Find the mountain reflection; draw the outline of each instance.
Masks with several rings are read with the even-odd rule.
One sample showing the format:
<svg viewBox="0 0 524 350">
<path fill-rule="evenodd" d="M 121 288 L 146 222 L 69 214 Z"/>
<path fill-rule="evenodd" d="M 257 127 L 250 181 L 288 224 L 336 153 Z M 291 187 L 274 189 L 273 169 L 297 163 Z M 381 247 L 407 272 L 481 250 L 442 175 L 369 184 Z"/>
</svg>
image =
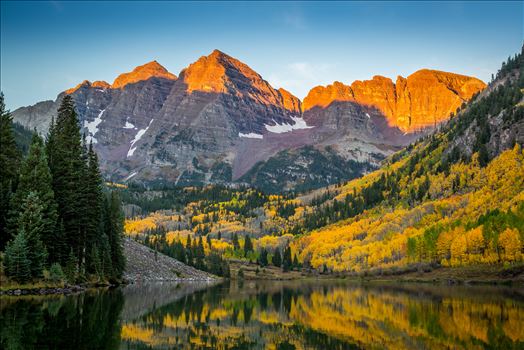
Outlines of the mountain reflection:
<svg viewBox="0 0 524 350">
<path fill-rule="evenodd" d="M 2 298 L 0 326 L 2 348 L 10 349 L 53 348 L 98 349 L 339 349 L 368 348 L 405 349 L 461 349 L 493 348 L 508 349 L 524 348 L 524 295 L 517 290 L 498 287 L 457 287 L 422 285 L 360 285 L 341 282 L 316 281 L 312 282 L 297 281 L 293 282 L 267 282 L 225 283 L 213 286 L 196 284 L 182 285 L 165 284 L 133 286 L 111 291 L 101 291 L 66 297 L 48 297 Z"/>
</svg>

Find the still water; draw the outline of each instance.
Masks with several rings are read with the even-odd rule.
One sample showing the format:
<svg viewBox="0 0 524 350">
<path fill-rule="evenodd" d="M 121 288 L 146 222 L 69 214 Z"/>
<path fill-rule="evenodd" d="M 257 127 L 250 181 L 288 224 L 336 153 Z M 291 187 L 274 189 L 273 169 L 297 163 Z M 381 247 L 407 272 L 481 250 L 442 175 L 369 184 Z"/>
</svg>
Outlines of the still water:
<svg viewBox="0 0 524 350">
<path fill-rule="evenodd" d="M 2 349 L 277 349 L 477 349 L 491 348 L 510 349 L 524 349 L 524 291 L 515 288 L 497 287 L 456 287 L 413 284 L 362 285 L 339 281 L 247 282 L 241 283 L 225 283 L 217 285 L 193 284 L 160 284 L 134 285 L 112 290 L 97 290 L 71 296 L 21 297 L 0 297 L 0 332 Z"/>
</svg>

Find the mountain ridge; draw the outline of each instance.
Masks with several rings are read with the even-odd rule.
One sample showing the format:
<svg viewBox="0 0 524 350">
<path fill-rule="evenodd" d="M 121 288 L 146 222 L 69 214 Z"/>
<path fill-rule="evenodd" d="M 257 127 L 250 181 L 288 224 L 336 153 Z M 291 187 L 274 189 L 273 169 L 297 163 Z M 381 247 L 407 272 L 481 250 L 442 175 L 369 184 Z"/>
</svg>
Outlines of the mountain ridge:
<svg viewBox="0 0 524 350">
<path fill-rule="evenodd" d="M 13 111 L 14 120 L 30 129 L 35 128 L 44 135 L 63 95 L 70 94 L 74 99 L 82 128 L 88 140 L 93 142 L 100 156 L 102 171 L 113 181 L 166 181 L 184 185 L 214 183 L 229 183 L 246 180 L 270 184 L 275 190 L 324 185 L 323 175 L 310 167 L 325 156 L 339 160 L 329 181 L 342 181 L 362 174 L 354 169 L 376 167 L 382 159 L 425 133 L 426 128 L 434 128 L 436 123 L 409 132 L 388 122 L 387 113 L 373 104 L 374 99 L 380 102 L 394 97 L 391 79 L 376 76 L 372 81 L 378 86 L 369 91 L 365 82 L 356 82 L 350 87 L 341 83 L 335 83 L 347 95 L 356 93 L 367 96 L 366 103 L 349 98 L 343 101 L 333 101 L 325 108 L 309 108 L 307 100 L 303 102 L 287 90 L 275 88 L 248 65 L 218 50 L 201 57 L 175 76 L 154 60 L 117 77 L 112 85 L 102 81 L 84 82 L 59 94 L 55 101 L 47 101 Z M 445 82 L 455 79 L 453 73 L 442 73 L 441 82 L 433 78 L 428 85 L 438 91 Z M 434 102 L 446 111 L 455 109 L 454 101 L 445 100 Z M 305 166 L 298 171 L 290 164 L 290 159 L 302 159 Z M 257 167 L 262 172 L 241 178 L 259 162 L 267 164 Z M 279 166 L 279 171 L 275 172 L 266 166 L 270 159 L 279 159 L 270 163 Z M 347 170 L 348 161 L 367 163 Z"/>
</svg>

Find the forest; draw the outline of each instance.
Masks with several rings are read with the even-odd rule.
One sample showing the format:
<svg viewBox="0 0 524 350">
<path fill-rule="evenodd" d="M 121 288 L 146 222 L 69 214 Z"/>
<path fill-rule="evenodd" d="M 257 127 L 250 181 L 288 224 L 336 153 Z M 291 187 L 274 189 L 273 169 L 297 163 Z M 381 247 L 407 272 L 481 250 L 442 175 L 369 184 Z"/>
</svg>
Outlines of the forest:
<svg viewBox="0 0 524 350">
<path fill-rule="evenodd" d="M 120 281 L 125 267 L 125 259 L 122 246 L 124 217 L 119 196 L 115 191 L 107 191 L 99 169 L 98 158 L 92 144 L 87 142 L 81 134 L 78 119 L 73 101 L 68 95 L 63 98 L 56 117 L 51 124 L 50 130 L 45 140 L 35 132 L 30 136 L 12 123 L 12 117 L 5 107 L 3 93 L 0 97 L 0 175 L 1 180 L 0 199 L 0 246 L 3 284 L 8 285 L 12 282 L 20 284 L 41 282 L 45 284 L 57 285 L 66 282 L 72 284 L 86 282 L 100 283 Z"/>
</svg>

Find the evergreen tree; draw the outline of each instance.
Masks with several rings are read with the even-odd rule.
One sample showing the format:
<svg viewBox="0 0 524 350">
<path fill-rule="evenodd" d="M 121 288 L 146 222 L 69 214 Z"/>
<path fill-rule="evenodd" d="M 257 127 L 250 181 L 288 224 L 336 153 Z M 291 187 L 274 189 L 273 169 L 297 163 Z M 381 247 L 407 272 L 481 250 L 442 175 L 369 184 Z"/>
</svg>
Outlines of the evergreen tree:
<svg viewBox="0 0 524 350">
<path fill-rule="evenodd" d="M 263 248 L 260 253 L 259 260 L 259 264 L 264 267 L 268 265 L 268 253 L 266 249 L 264 248 Z"/>
<path fill-rule="evenodd" d="M 118 195 L 114 190 L 110 194 L 108 207 L 109 211 L 108 215 L 109 221 L 109 226 L 106 232 L 109 242 L 112 267 L 113 273 L 113 277 L 120 279 L 125 268 L 125 258 L 123 250 L 123 234 L 124 218 L 121 206 L 121 202 Z"/>
<path fill-rule="evenodd" d="M 74 253 L 72 248 L 71 247 L 66 263 L 64 271 L 66 278 L 69 283 L 75 283 L 77 279 L 78 273 L 78 263 L 77 258 Z"/>
<path fill-rule="evenodd" d="M 210 251 L 212 248 L 212 243 L 210 235 L 208 234 L 206 237 L 206 240 Z"/>
<path fill-rule="evenodd" d="M 13 132 L 12 123 L 12 116 L 5 106 L 3 93 L 0 92 L 0 232 L 3 232 L 0 236 L 0 250 L 3 250 L 10 237 L 6 232 L 9 209 L 12 194 L 16 189 L 21 154 L 17 148 Z"/>
<path fill-rule="evenodd" d="M 89 247 L 97 246 L 100 242 L 103 227 L 101 226 L 103 215 L 103 207 L 104 199 L 102 190 L 103 186 L 102 178 L 99 169 L 97 156 L 93 149 L 92 143 L 91 143 L 88 150 L 87 157 L 88 162 L 87 167 L 87 173 L 84 179 L 85 183 L 84 190 L 85 194 L 84 198 L 86 202 L 85 217 L 85 245 Z M 98 252 L 96 255 L 90 254 L 86 262 L 88 267 L 89 272 L 94 273 L 92 269 L 95 265 L 89 261 L 92 256 L 97 258 Z"/>
<path fill-rule="evenodd" d="M 58 207 L 59 218 L 63 221 L 64 236 L 68 247 L 70 247 L 80 263 L 84 262 L 85 248 L 85 235 L 83 198 L 82 186 L 84 185 L 83 177 L 86 171 L 86 165 L 83 159 L 83 152 L 77 115 L 71 96 L 65 95 L 61 102 L 56 121 L 50 129 L 47 144 L 47 151 L 49 166 L 52 176 L 53 189 Z M 71 252 L 60 252 L 64 256 Z"/>
<path fill-rule="evenodd" d="M 7 275 L 20 283 L 28 281 L 31 277 L 31 263 L 28 257 L 28 251 L 27 242 L 24 231 L 20 230 L 13 240 L 7 243 L 5 251 L 5 263 Z"/>
<path fill-rule="evenodd" d="M 277 248 L 274 253 L 273 258 L 272 256 L 272 261 L 273 265 L 277 267 L 281 267 L 282 263 L 282 259 L 281 254 L 279 249 Z"/>
<path fill-rule="evenodd" d="M 205 258 L 205 254 L 204 249 L 202 236 L 199 237 L 198 245 L 196 245 L 195 250 L 196 250 L 195 255 L 196 259 L 195 263 L 197 268 L 200 269 L 205 269 L 204 258 Z"/>
<path fill-rule="evenodd" d="M 89 271 L 97 275 L 99 279 L 103 279 L 104 275 L 102 267 L 102 262 L 99 255 L 99 250 L 97 246 L 93 245 L 91 249 L 91 250 L 89 258 Z"/>
<path fill-rule="evenodd" d="M 111 258 L 111 249 L 108 238 L 105 232 L 100 236 L 100 245 L 99 254 L 101 266 L 101 274 L 106 277 L 109 277 L 114 275 Z"/>
<path fill-rule="evenodd" d="M 233 247 L 235 251 L 236 251 L 240 250 L 240 246 L 238 237 L 237 233 L 234 233 L 232 240 Z"/>
<path fill-rule="evenodd" d="M 246 257 L 249 253 L 249 252 L 253 251 L 253 245 L 251 239 L 249 235 L 246 235 L 245 239 L 244 248 L 244 252 Z"/>
<path fill-rule="evenodd" d="M 28 155 L 21 165 L 19 181 L 16 193 L 12 197 L 9 221 L 9 227 L 11 232 L 16 232 L 18 228 L 18 219 L 21 209 L 23 201 L 27 198 L 30 192 L 36 194 L 43 207 L 42 214 L 42 229 L 40 233 L 40 237 L 49 254 L 49 262 L 59 261 L 59 252 L 61 241 L 64 237 L 60 237 L 59 232 L 56 228 L 57 220 L 57 208 L 52 187 L 52 180 L 48 164 L 43 140 L 38 134 L 34 133 Z"/>
<path fill-rule="evenodd" d="M 191 236 L 188 234 L 185 247 L 186 251 L 187 263 L 188 265 L 193 266 L 193 254 L 192 245 Z"/>
<path fill-rule="evenodd" d="M 292 266 L 292 262 L 291 251 L 290 247 L 288 245 L 284 251 L 282 263 L 282 267 L 284 272 L 286 272 L 290 270 Z"/>
<path fill-rule="evenodd" d="M 44 207 L 35 192 L 30 192 L 23 203 L 18 221 L 18 228 L 19 232 L 23 232 L 26 240 L 28 251 L 27 257 L 30 262 L 30 272 L 32 277 L 41 277 L 43 269 L 45 265 L 47 257 L 47 252 L 41 240 L 42 233 L 44 229 L 44 220 L 42 219 Z"/>
<path fill-rule="evenodd" d="M 298 268 L 296 269 L 300 268 L 300 263 L 299 263 L 297 255 L 295 253 L 293 260 L 293 268 Z"/>
</svg>

